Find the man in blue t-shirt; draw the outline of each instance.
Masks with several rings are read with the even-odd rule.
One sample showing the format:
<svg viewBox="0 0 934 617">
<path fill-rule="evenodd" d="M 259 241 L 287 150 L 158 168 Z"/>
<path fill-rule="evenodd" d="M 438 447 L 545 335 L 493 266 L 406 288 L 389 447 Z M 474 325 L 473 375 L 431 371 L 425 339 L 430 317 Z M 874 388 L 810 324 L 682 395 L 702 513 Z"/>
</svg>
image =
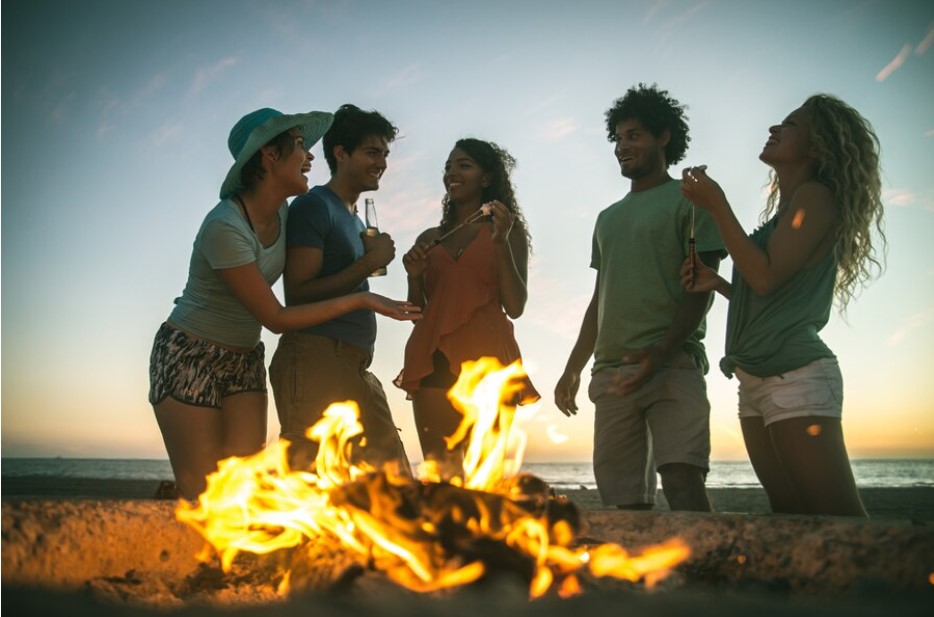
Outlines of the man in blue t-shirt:
<svg viewBox="0 0 934 617">
<path fill-rule="evenodd" d="M 362 192 L 377 190 L 397 128 L 377 111 L 364 111 L 350 104 L 342 106 L 334 115 L 334 121 L 323 139 L 323 149 L 332 176 L 328 182 L 296 198 L 290 205 L 287 224 L 287 255 L 283 286 L 288 305 L 318 301 L 369 289 L 367 277 L 395 259 L 395 245 L 389 234 L 364 235 L 365 226 L 357 215 L 357 202 Z M 354 445 L 355 458 L 377 466 L 395 462 L 403 473 L 412 473 L 380 382 L 368 369 L 373 355 L 376 332 L 375 312 L 362 309 L 299 332 L 283 334 L 270 365 L 270 377 L 281 427 L 280 435 L 290 441 L 290 462 L 293 468 L 307 468 L 314 462 L 318 446 L 304 434 L 332 403 L 353 400 L 359 405 L 364 434 Z"/>
</svg>

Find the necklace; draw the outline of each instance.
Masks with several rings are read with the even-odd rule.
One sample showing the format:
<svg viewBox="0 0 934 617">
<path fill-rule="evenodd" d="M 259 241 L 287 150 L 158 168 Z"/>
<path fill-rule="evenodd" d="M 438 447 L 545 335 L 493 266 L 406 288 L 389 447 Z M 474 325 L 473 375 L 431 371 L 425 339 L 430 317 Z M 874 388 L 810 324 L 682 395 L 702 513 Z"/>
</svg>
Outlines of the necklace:
<svg viewBox="0 0 934 617">
<path fill-rule="evenodd" d="M 238 194 L 234 196 L 242 210 L 251 231 L 256 233 L 250 216 L 245 204 L 241 196 Z"/>
</svg>

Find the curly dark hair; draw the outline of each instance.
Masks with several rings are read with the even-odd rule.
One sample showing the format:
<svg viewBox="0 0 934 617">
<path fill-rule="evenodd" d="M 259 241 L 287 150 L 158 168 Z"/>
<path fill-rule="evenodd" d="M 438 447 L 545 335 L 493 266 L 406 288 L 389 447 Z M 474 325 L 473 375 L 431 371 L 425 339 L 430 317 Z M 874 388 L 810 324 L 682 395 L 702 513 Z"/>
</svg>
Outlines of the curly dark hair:
<svg viewBox="0 0 934 617">
<path fill-rule="evenodd" d="M 620 121 L 636 118 L 657 138 L 667 129 L 670 133 L 670 139 L 664 149 L 666 164 L 670 166 L 680 162 L 684 157 L 690 141 L 688 122 L 688 117 L 685 113 L 687 107 L 669 95 L 668 91 L 658 89 L 657 84 L 647 86 L 642 82 L 635 87 L 630 88 L 624 97 L 617 99 L 605 115 L 608 141 L 616 142 L 616 128 Z"/>
<path fill-rule="evenodd" d="M 531 239 L 527 223 L 516 200 L 514 188 L 510 176 L 516 164 L 515 158 L 507 151 L 495 143 L 473 138 L 462 138 L 455 143 L 454 148 L 463 150 L 479 165 L 483 172 L 491 175 L 490 185 L 484 189 L 481 198 L 482 204 L 496 199 L 504 204 L 515 217 L 515 227 L 521 234 L 530 253 L 531 251 Z M 442 201 L 442 217 L 439 227 L 441 235 L 449 231 L 455 226 L 453 206 L 446 194 Z"/>
<path fill-rule="evenodd" d="M 331 173 L 336 173 L 337 169 L 336 159 L 333 152 L 335 146 L 341 145 L 347 153 L 351 153 L 368 137 L 374 135 L 384 138 L 387 143 L 393 143 L 398 133 L 398 128 L 376 110 L 365 111 L 352 104 L 344 104 L 335 112 L 332 124 L 322 139 L 324 154 Z"/>
</svg>

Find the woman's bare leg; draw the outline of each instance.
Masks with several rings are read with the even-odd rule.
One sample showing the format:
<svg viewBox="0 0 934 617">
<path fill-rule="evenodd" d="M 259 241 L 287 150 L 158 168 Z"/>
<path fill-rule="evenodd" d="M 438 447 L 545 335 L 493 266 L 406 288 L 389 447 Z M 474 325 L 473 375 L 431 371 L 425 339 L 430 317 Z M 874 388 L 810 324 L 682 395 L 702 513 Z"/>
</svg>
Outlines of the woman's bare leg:
<svg viewBox="0 0 934 617">
<path fill-rule="evenodd" d="M 224 458 L 232 456 L 245 456 L 253 454 L 261 450 L 265 445 L 267 421 L 268 397 L 266 393 L 248 392 L 224 397 L 221 402 L 222 406 L 222 454 Z"/>
<path fill-rule="evenodd" d="M 772 441 L 764 425 L 761 417 L 747 417 L 740 420 L 746 448 L 752 465 L 759 480 L 768 495 L 771 508 L 774 513 L 794 514 L 805 512 L 798 495 L 774 449 Z"/>
<path fill-rule="evenodd" d="M 857 489 L 845 446 L 841 421 L 836 418 L 822 417 L 791 418 L 768 426 L 769 435 L 783 467 L 800 498 L 805 513 L 867 517 Z"/>
<path fill-rule="evenodd" d="M 219 409 L 188 405 L 171 398 L 168 398 L 153 407 L 172 467 L 177 487 L 181 496 L 194 501 L 205 488 L 205 477 L 216 469 L 217 462 L 223 454 L 222 433 L 222 413 Z"/>
<path fill-rule="evenodd" d="M 445 438 L 454 434 L 463 417 L 451 404 L 447 397 L 447 390 L 442 388 L 422 387 L 414 394 L 412 399 L 415 422 L 423 455 L 426 460 L 434 460 L 442 463 L 442 467 L 452 464 L 458 467 L 453 472 L 461 471 L 459 466 L 462 456 L 461 452 L 453 453 L 448 450 Z"/>
</svg>

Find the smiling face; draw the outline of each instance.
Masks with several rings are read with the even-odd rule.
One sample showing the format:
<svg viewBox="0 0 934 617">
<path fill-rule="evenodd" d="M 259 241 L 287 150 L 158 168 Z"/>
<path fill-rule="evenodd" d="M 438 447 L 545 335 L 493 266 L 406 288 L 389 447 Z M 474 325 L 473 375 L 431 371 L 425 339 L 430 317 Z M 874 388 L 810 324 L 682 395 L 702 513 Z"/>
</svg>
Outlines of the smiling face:
<svg viewBox="0 0 934 617">
<path fill-rule="evenodd" d="M 636 180 L 657 174 L 667 169 L 664 156 L 664 147 L 670 138 L 667 130 L 659 137 L 655 137 L 643 124 L 639 119 L 631 118 L 620 121 L 616 127 L 614 152 L 620 166 L 621 175 L 632 180 Z"/>
<path fill-rule="evenodd" d="M 357 192 L 372 191 L 378 190 L 380 180 L 387 167 L 387 161 L 390 151 L 386 139 L 376 135 L 371 135 L 364 138 L 360 144 L 349 154 L 344 151 L 342 146 L 338 146 L 340 153 L 337 158 L 340 173 L 354 188 Z"/>
<path fill-rule="evenodd" d="M 265 146 L 271 150 L 271 162 L 268 170 L 272 178 L 282 184 L 284 190 L 288 191 L 288 195 L 296 195 L 309 191 L 307 175 L 311 168 L 313 157 L 304 144 L 304 139 L 299 129 L 295 127 L 288 132 L 294 142 L 291 151 L 279 151 L 273 146 Z"/>
<path fill-rule="evenodd" d="M 769 137 L 759 156 L 761 161 L 773 167 L 780 165 L 799 162 L 808 163 L 813 160 L 813 148 L 811 142 L 811 126 L 808 112 L 802 108 L 798 108 L 786 117 L 782 124 L 769 127 Z"/>
<path fill-rule="evenodd" d="M 462 203 L 481 202 L 484 189 L 490 184 L 490 174 L 485 172 L 477 162 L 465 150 L 455 147 L 451 152 L 445 164 L 443 182 L 450 202 L 456 204 Z"/>
</svg>

